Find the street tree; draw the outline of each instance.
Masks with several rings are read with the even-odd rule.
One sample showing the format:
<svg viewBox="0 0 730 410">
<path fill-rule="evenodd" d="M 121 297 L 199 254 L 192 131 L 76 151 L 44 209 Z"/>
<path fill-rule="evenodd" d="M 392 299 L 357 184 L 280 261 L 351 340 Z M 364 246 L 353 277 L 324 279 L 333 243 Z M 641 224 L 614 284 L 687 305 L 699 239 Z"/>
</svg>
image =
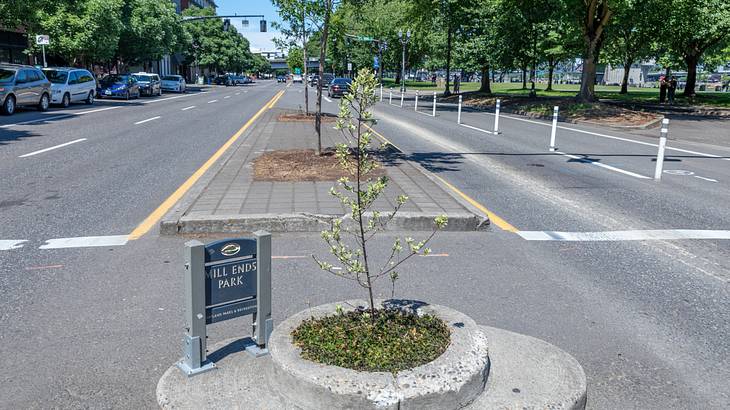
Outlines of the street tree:
<svg viewBox="0 0 730 410">
<path fill-rule="evenodd" d="M 597 100 L 595 92 L 595 82 L 597 66 L 601 49 L 605 36 L 605 31 L 616 9 L 622 0 L 570 0 L 569 6 L 576 14 L 582 34 L 583 42 L 582 70 L 580 91 L 576 98 L 580 102 L 593 102 Z"/>
<path fill-rule="evenodd" d="M 611 63 L 620 64 L 624 70 L 620 93 L 625 95 L 628 91 L 628 81 L 631 67 L 635 62 L 651 57 L 653 52 L 653 40 L 657 38 L 660 32 L 656 26 L 657 20 L 656 15 L 663 15 L 660 10 L 652 7 L 661 3 L 653 0 L 627 0 L 624 6 L 617 10 L 612 22 L 607 29 L 608 36 L 605 49 L 605 60 Z"/>
<path fill-rule="evenodd" d="M 168 2 L 156 0 L 133 0 L 125 2 L 123 10 L 123 21 L 124 27 L 119 45 L 119 54 L 127 64 L 143 64 L 146 72 L 149 62 L 161 59 L 164 55 L 171 54 L 182 49 L 186 39 L 186 35 L 182 26 L 180 17 L 177 13 L 172 2 Z"/>
<path fill-rule="evenodd" d="M 671 53 L 682 59 L 687 71 L 687 79 L 683 95 L 690 97 L 695 95 L 695 89 L 697 78 L 697 68 L 706 52 L 723 43 L 730 35 L 730 2 L 723 0 L 671 0 L 663 3 L 662 13 L 665 17 L 661 33 L 661 41 L 666 42 Z"/>
</svg>

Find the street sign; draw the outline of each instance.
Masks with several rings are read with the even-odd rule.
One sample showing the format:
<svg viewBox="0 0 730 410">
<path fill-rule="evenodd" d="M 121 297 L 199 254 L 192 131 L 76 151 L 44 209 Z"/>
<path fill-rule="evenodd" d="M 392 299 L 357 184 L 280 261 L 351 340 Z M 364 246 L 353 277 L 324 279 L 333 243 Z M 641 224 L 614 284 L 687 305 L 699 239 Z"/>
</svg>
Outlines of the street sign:
<svg viewBox="0 0 730 410">
<path fill-rule="evenodd" d="M 206 245 L 196 240 L 186 243 L 185 285 L 186 319 L 187 324 L 183 350 L 184 356 L 176 365 L 187 375 L 191 376 L 215 368 L 215 364 L 206 359 L 207 331 L 206 326 L 242 316 L 252 315 L 253 321 L 252 340 L 245 349 L 256 357 L 267 353 L 266 346 L 273 327 L 271 316 L 271 235 L 266 231 L 257 231 L 252 238 L 240 238 L 220 240 Z"/>
<path fill-rule="evenodd" d="M 301 74 L 301 68 L 297 67 L 295 68 L 294 69 L 294 74 L 298 74 L 297 75 Z"/>
<path fill-rule="evenodd" d="M 352 63 L 348 62 L 347 65 L 347 69 L 348 71 L 352 71 Z"/>
<path fill-rule="evenodd" d="M 36 44 L 39 45 L 49 45 L 50 43 L 50 37 L 47 35 L 36 35 Z"/>
</svg>

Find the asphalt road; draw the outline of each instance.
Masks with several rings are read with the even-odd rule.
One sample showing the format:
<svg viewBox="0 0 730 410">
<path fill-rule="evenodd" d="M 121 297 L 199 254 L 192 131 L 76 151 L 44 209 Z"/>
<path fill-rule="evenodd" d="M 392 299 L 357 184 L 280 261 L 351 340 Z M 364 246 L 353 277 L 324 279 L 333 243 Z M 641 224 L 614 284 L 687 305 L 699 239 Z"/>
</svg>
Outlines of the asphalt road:
<svg viewBox="0 0 730 410">
<path fill-rule="evenodd" d="M 59 111 L 41 114 L 31 111 L 0 119 L 0 240 L 26 240 L 19 249 L 0 250 L 0 352 L 6 364 L 0 378 L 0 408 L 156 408 L 154 388 L 164 370 L 181 356 L 182 318 L 182 248 L 188 237 L 160 237 L 155 230 L 121 246 L 38 249 L 50 239 L 127 235 L 284 86 L 263 81 L 250 87 L 216 88 L 170 100 L 100 103 L 91 110 L 119 106 L 110 110 L 52 119 Z M 478 322 L 543 338 L 577 357 L 589 377 L 589 409 L 729 408 L 730 301 L 727 240 L 577 241 L 530 241 L 495 224 L 487 233 L 441 233 L 433 244 L 434 256 L 416 259 L 403 274 L 395 295 L 449 305 L 470 315 Z M 547 126 L 503 118 L 498 137 L 456 125 L 454 112 L 442 112 L 436 118 L 380 104 L 376 129 L 404 152 L 501 217 L 519 231 L 603 232 L 613 230 L 677 229 L 730 230 L 727 202 L 730 161 L 680 157 L 682 168 L 719 181 L 714 183 L 693 177 L 669 174 L 659 183 L 547 152 Z M 350 283 L 319 271 L 309 254 L 326 254 L 326 248 L 317 234 L 286 234 L 273 237 L 273 294 L 275 322 L 312 305 L 364 295 Z M 616 140 L 561 130 L 557 144 L 564 153 L 592 158 L 638 175 L 653 175 L 650 146 Z M 242 318 L 211 327 L 210 342 L 250 333 L 250 319 Z M 296 109 L 303 105 L 303 85 L 290 87 L 276 106 Z M 487 114 L 466 113 L 464 122 L 491 130 Z M 649 143 L 656 142 L 634 134 L 576 127 Z M 20 156 L 82 138 L 86 140 L 31 156 Z M 719 150 L 707 151 L 687 142 L 676 147 L 726 156 Z M 388 234 L 374 254 L 382 257 L 393 234 Z M 325 110 L 335 113 L 337 101 L 324 100 Z M 380 296 L 390 296 L 388 286 L 381 284 Z M 43 118 L 34 124 L 3 126 Z M 89 107 L 74 106 L 73 112 L 89 111 Z"/>
</svg>

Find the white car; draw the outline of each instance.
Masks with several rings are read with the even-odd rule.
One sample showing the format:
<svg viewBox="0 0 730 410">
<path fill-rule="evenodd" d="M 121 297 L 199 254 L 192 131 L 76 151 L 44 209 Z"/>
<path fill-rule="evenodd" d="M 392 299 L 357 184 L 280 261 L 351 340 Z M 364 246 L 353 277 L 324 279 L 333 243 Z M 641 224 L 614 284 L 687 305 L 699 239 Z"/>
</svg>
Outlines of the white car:
<svg viewBox="0 0 730 410">
<path fill-rule="evenodd" d="M 185 80 L 182 76 L 178 75 L 168 75 L 162 77 L 161 84 L 161 88 L 166 91 L 171 91 L 183 93 L 186 91 L 186 84 Z"/>
<path fill-rule="evenodd" d="M 292 83 L 303 83 L 303 80 L 302 75 L 296 74 L 292 76 Z"/>
<path fill-rule="evenodd" d="M 94 102 L 97 85 L 93 75 L 88 71 L 84 69 L 72 68 L 44 68 L 43 72 L 51 83 L 51 104 L 59 104 L 65 108 L 69 106 L 72 102 L 84 102 L 88 104 L 93 104 Z"/>
</svg>

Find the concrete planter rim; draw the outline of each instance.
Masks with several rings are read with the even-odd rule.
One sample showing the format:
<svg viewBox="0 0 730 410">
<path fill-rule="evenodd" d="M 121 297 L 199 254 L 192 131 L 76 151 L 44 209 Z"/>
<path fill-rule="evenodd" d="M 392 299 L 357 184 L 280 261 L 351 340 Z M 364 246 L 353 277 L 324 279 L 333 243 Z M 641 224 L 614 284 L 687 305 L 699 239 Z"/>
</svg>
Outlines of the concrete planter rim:
<svg viewBox="0 0 730 410">
<path fill-rule="evenodd" d="M 476 399 L 484 390 L 489 370 L 488 347 L 486 337 L 474 321 L 464 314 L 447 307 L 413 300 L 376 300 L 376 308 L 396 308 L 420 314 L 431 314 L 443 320 L 451 332 L 451 340 L 446 350 L 433 361 L 411 369 L 403 370 L 394 375 L 388 372 L 368 372 L 317 363 L 302 358 L 300 349 L 293 344 L 291 333 L 303 320 L 336 314 L 338 305 L 345 311 L 352 311 L 359 307 L 369 306 L 366 301 L 357 299 L 322 305 L 301 311 L 280 323 L 271 335 L 268 346 L 272 359 L 274 374 L 269 383 L 284 400 L 305 409 L 328 408 L 425 408 L 456 409 L 465 407 Z"/>
</svg>

